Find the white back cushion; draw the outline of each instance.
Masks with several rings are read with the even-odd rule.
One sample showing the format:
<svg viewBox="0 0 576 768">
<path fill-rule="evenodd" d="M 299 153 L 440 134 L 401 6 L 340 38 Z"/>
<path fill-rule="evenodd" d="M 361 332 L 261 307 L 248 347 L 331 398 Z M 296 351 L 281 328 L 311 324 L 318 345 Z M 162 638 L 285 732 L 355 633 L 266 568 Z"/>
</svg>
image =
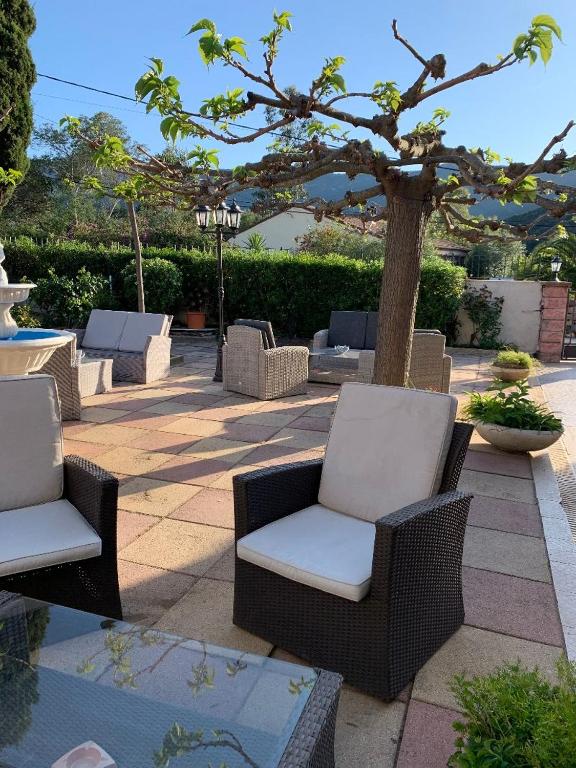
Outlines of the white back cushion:
<svg viewBox="0 0 576 768">
<path fill-rule="evenodd" d="M 411 389 L 346 382 L 342 387 L 328 442 L 321 480 L 319 496 L 320 503 L 331 509 L 372 522 L 405 506 L 432 496 L 438 491 L 453 430 L 457 404 L 456 398 L 449 395 Z"/>
<path fill-rule="evenodd" d="M 143 352 L 149 336 L 167 335 L 169 319 L 166 315 L 149 313 L 131 313 L 125 313 L 127 316 L 118 347 L 119 351 L 124 351 Z"/>
<path fill-rule="evenodd" d="M 107 349 L 114 350 L 118 349 L 123 330 L 129 313 L 128 312 L 93 309 L 90 316 L 82 343 L 83 347 L 98 349 Z"/>
<path fill-rule="evenodd" d="M 63 459 L 60 408 L 55 379 L 46 375 L 0 377 L 0 513 L 6 510 L 53 501 L 61 497 L 63 490 Z"/>
</svg>

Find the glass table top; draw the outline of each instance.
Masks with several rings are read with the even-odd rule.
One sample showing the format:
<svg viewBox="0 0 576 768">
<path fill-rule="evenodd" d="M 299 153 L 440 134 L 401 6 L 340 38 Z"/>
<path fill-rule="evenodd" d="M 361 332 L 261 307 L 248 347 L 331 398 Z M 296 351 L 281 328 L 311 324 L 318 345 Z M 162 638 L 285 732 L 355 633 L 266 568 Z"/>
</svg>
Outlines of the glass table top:
<svg viewBox="0 0 576 768">
<path fill-rule="evenodd" d="M 309 668 L 170 635 L 166 633 L 0 592 L 0 768 L 49 768 L 67 753 L 73 753 L 57 766 L 65 768 L 201 768 L 271 767 L 277 766 L 315 684 L 317 674 Z M 91 747 L 76 749 L 87 742 L 96 742 L 115 762 L 102 761 Z"/>
</svg>

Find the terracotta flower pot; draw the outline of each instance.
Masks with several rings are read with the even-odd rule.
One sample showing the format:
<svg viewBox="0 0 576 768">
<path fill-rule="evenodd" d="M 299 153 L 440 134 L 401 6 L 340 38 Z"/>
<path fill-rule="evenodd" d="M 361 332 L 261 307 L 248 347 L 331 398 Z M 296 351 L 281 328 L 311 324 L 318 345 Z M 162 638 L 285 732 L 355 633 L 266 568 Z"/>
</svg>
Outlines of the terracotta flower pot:
<svg viewBox="0 0 576 768">
<path fill-rule="evenodd" d="M 551 446 L 562 436 L 564 430 L 550 431 L 526 430 L 508 427 L 475 420 L 474 425 L 482 438 L 499 449 L 508 452 L 525 452 L 542 450 Z"/>
<path fill-rule="evenodd" d="M 492 364 L 492 370 L 495 377 L 502 380 L 511 382 L 516 381 L 525 380 L 530 374 L 531 370 L 527 368 L 521 368 L 503 367 Z"/>
<path fill-rule="evenodd" d="M 186 324 L 189 329 L 205 329 L 206 313 L 202 311 L 186 311 Z"/>
</svg>

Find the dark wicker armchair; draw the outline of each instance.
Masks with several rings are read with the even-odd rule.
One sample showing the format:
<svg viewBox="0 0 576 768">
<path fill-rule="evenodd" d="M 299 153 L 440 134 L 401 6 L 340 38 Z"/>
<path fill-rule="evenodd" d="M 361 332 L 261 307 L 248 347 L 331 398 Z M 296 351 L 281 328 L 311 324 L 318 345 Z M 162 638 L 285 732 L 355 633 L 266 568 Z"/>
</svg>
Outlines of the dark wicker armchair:
<svg viewBox="0 0 576 768">
<path fill-rule="evenodd" d="M 46 376 L 7 377 L 0 381 L 0 408 L 4 429 L 0 439 L 0 454 L 2 458 L 2 483 L 0 493 L 0 549 L 0 589 L 115 618 L 122 618 L 117 572 L 116 528 L 118 481 L 112 475 L 79 456 L 62 457 L 58 401 L 53 378 Z M 2 398 L 4 403 L 10 403 L 10 412 L 1 408 Z M 29 433 L 28 426 L 35 426 L 35 432 Z M 27 425 L 24 410 L 29 418 Z"/>
<path fill-rule="evenodd" d="M 394 699 L 430 657 L 462 624 L 464 616 L 461 575 L 463 541 L 471 496 L 455 491 L 472 430 L 471 425 L 455 423 L 437 493 L 429 498 L 405 506 L 374 521 L 375 531 L 369 588 L 361 599 L 351 599 L 314 587 L 236 556 L 234 615 L 235 624 L 319 666 L 341 673 L 347 682 L 385 700 Z M 234 477 L 235 526 L 237 542 L 250 534 L 318 503 L 323 469 L 323 461 L 310 461 L 255 471 Z M 430 393 L 420 393 L 428 397 L 448 397 Z M 364 386 L 349 383 L 345 388 Z M 296 545 L 304 546 L 305 536 Z"/>
</svg>

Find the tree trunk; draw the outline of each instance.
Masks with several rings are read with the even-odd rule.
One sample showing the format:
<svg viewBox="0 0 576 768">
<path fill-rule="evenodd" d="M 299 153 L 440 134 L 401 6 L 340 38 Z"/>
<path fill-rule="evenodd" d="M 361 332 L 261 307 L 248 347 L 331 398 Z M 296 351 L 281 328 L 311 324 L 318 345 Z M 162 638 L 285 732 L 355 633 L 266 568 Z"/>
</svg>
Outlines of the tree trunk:
<svg viewBox="0 0 576 768">
<path fill-rule="evenodd" d="M 133 201 L 127 201 L 127 206 L 130 222 L 132 234 L 132 239 L 134 244 L 136 277 L 138 304 L 138 312 L 145 312 L 145 300 L 143 279 L 142 266 L 142 252 L 135 210 Z"/>
<path fill-rule="evenodd" d="M 377 341 L 373 381 L 378 384 L 407 386 L 417 298 L 420 278 L 421 255 L 426 224 L 433 208 L 426 195 L 414 194 L 417 198 L 391 193 L 387 189 L 387 202 L 388 216 L 385 257 L 380 298 Z"/>
</svg>

